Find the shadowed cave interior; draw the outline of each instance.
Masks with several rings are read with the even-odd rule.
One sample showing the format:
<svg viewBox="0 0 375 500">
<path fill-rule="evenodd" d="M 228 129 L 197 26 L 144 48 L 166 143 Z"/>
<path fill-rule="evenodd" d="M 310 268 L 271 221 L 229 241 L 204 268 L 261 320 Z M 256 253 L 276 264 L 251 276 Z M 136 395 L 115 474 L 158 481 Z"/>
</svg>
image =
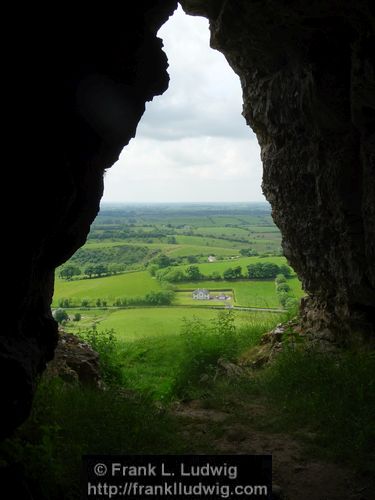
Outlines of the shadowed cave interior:
<svg viewBox="0 0 375 500">
<path fill-rule="evenodd" d="M 242 82 L 245 120 L 258 136 L 264 168 L 263 190 L 272 207 L 274 220 L 282 232 L 284 253 L 302 281 L 307 296 L 301 303 L 301 327 L 314 338 L 327 338 L 344 345 L 359 335 L 363 342 L 373 341 L 375 317 L 375 205 L 374 160 L 375 154 L 374 55 L 375 14 L 372 2 L 303 1 L 185 0 L 180 2 L 188 14 L 205 16 L 210 20 L 211 46 L 222 52 Z M 37 149 L 32 168 L 25 162 L 17 179 L 17 205 L 32 224 L 24 224 L 22 236 L 16 230 L 7 263 L 10 267 L 8 316 L 0 337 L 2 421 L 1 434 L 7 436 L 28 417 L 37 378 L 53 355 L 57 340 L 57 326 L 50 312 L 55 267 L 63 263 L 83 244 L 98 210 L 103 190 L 103 172 L 115 162 L 122 149 L 134 135 L 147 102 L 168 88 L 167 60 L 156 32 L 178 6 L 174 0 L 141 0 L 127 12 L 122 7 L 92 7 L 86 12 L 60 11 L 60 23 L 44 23 L 35 11 L 22 56 L 21 81 L 27 76 L 27 90 L 37 108 L 29 139 Z"/>
</svg>

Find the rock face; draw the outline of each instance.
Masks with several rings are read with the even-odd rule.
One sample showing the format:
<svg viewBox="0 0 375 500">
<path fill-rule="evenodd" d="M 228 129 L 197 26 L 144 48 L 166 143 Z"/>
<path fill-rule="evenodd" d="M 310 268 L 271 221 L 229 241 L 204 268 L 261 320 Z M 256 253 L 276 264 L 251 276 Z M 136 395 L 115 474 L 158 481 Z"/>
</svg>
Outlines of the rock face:
<svg viewBox="0 0 375 500">
<path fill-rule="evenodd" d="M 129 4 L 107 5 L 61 4 L 49 9 L 37 5 L 8 11 L 6 17 L 18 40 L 8 60 L 4 55 L 3 63 L 4 83 L 10 82 L 10 92 L 3 91 L 3 111 L 9 106 L 9 119 L 2 115 L 14 144 L 7 144 L 13 159 L 2 171 L 11 178 L 5 183 L 12 200 L 3 216 L 10 228 L 4 231 L 10 244 L 5 246 L 8 253 L 3 260 L 9 273 L 4 282 L 9 304 L 5 304 L 0 339 L 0 387 L 1 415 L 0 436 L 6 436 L 27 417 L 30 409 L 36 377 L 46 367 L 46 362 L 52 358 L 57 341 L 57 325 L 51 316 L 50 305 L 53 292 L 54 268 L 64 262 L 84 243 L 91 224 L 97 214 L 103 189 L 103 172 L 116 161 L 121 150 L 135 134 L 137 125 L 145 109 L 145 102 L 164 92 L 168 85 L 167 60 L 156 32 L 178 6 L 175 0 L 140 0 Z"/>
<path fill-rule="evenodd" d="M 57 327 L 50 312 L 55 267 L 67 260 L 83 243 L 98 209 L 103 187 L 103 171 L 115 162 L 123 146 L 134 136 L 146 102 L 167 89 L 167 61 L 156 32 L 176 7 L 176 0 L 143 0 L 116 5 L 59 4 L 50 9 L 42 5 L 8 6 L 5 19 L 14 36 L 4 43 L 5 53 L 2 60 L 3 82 L 10 85 L 3 93 L 2 117 L 11 138 L 6 144 L 11 159 L 1 171 L 11 179 L 3 183 L 14 202 L 3 215 L 10 227 L 4 233 L 7 239 L 3 285 L 9 301 L 5 304 L 0 339 L 0 366 L 1 436 L 7 435 L 28 416 L 36 377 L 52 357 L 57 341 Z M 300 276 L 309 295 L 302 308 L 306 328 L 335 331 L 343 340 L 351 328 L 373 333 L 375 301 L 374 84 L 374 10 L 372 1 L 341 2 L 337 0 L 185 0 L 182 5 L 189 13 L 205 15 L 210 21 L 212 46 L 221 51 L 242 80 L 245 117 L 258 136 L 264 165 L 263 189 L 273 208 L 273 217 L 282 231 L 285 254 Z"/>
<path fill-rule="evenodd" d="M 375 69 L 375 14 L 373 2 L 361 0 L 355 2 L 287 0 L 229 0 L 225 1 L 183 0 L 182 5 L 188 13 L 202 15 L 210 20 L 211 46 L 222 52 L 241 80 L 244 104 L 243 113 L 248 123 L 257 134 L 264 167 L 263 190 L 273 209 L 273 218 L 283 234 L 283 249 L 289 261 L 297 272 L 309 297 L 303 303 L 302 314 L 305 326 L 309 330 L 331 329 L 343 341 L 351 330 L 373 335 L 375 319 Z"/>
<path fill-rule="evenodd" d="M 63 332 L 59 332 L 59 336 L 58 341 L 54 355 L 54 359 L 49 362 L 45 374 L 46 376 L 55 377 L 57 376 L 69 383 L 77 383 L 102 389 L 104 385 L 100 375 L 99 354 L 93 350 L 91 346 L 79 339 L 77 336 Z"/>
</svg>

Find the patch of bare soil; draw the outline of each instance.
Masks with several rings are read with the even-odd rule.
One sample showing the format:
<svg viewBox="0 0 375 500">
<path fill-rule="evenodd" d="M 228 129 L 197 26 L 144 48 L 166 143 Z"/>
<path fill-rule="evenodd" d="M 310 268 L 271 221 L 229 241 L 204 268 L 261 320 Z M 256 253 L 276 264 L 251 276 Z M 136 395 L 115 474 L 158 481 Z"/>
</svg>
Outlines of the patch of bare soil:
<svg viewBox="0 0 375 500">
<path fill-rule="evenodd" d="M 203 435 L 209 440 L 210 448 L 219 454 L 271 454 L 273 462 L 273 482 L 275 486 L 275 499 L 292 500 L 375 500 L 375 482 L 370 478 L 362 479 L 352 471 L 340 465 L 325 462 L 310 458 L 304 449 L 303 444 L 291 435 L 257 430 L 252 426 L 251 417 L 264 415 L 268 410 L 260 404 L 247 405 L 247 409 L 250 419 L 244 423 L 243 419 L 236 419 L 236 413 L 218 410 L 204 407 L 204 402 L 197 400 L 177 405 L 172 412 L 177 416 L 183 417 L 183 435 L 193 443 L 199 441 Z M 212 426 L 216 431 L 212 433 Z M 217 432 L 218 426 L 221 432 Z"/>
</svg>

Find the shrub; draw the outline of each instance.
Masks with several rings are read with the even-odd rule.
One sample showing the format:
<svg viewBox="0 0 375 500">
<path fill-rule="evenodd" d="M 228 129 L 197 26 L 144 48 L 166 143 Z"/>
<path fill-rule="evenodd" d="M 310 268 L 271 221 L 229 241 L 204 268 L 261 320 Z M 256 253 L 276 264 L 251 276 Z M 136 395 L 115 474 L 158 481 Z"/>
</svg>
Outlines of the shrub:
<svg viewBox="0 0 375 500">
<path fill-rule="evenodd" d="M 181 333 L 184 343 L 184 350 L 182 363 L 177 374 L 173 390 L 174 394 L 178 397 L 190 397 L 194 391 L 200 380 L 203 375 L 213 376 L 217 366 L 217 362 L 219 358 L 225 358 L 231 361 L 237 352 L 238 345 L 236 336 L 237 332 L 234 323 L 234 316 L 232 311 L 223 311 L 218 314 L 218 316 L 207 325 L 195 317 L 191 320 L 185 319 Z"/>
<path fill-rule="evenodd" d="M 114 385 L 123 383 L 123 374 L 118 353 L 119 351 L 118 341 L 116 337 L 113 329 L 109 330 L 104 330 L 98 331 L 94 325 L 93 327 L 87 330 L 82 330 L 77 334 L 83 340 L 91 345 L 94 350 L 99 353 L 99 361 L 101 376 L 106 383 L 110 385 Z"/>
<path fill-rule="evenodd" d="M 67 313 L 64 309 L 60 308 L 58 308 L 53 312 L 53 316 L 56 321 L 60 324 L 61 324 L 65 321 L 69 321 L 69 317 Z"/>
</svg>

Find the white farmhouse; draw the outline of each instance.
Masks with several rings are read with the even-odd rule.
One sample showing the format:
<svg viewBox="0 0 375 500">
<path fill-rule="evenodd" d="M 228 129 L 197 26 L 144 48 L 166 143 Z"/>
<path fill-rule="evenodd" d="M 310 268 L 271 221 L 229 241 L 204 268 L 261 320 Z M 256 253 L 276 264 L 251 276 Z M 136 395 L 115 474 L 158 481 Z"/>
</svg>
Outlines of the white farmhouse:
<svg viewBox="0 0 375 500">
<path fill-rule="evenodd" d="M 209 290 L 205 289 L 197 289 L 193 291 L 192 296 L 193 299 L 202 300 L 208 300 L 210 299 Z"/>
<path fill-rule="evenodd" d="M 211 255 L 209 256 L 208 257 L 208 262 L 215 262 L 217 260 L 215 256 Z"/>
</svg>

